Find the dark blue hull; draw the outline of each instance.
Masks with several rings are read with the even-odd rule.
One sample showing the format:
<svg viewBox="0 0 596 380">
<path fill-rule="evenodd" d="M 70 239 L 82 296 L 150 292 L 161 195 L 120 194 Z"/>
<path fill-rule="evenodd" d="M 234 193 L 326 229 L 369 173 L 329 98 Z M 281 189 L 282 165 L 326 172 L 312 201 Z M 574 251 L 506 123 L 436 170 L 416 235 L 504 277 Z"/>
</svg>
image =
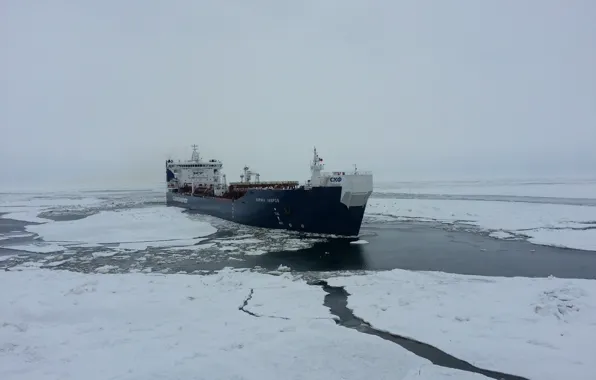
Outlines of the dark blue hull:
<svg viewBox="0 0 596 380">
<path fill-rule="evenodd" d="M 276 229 L 282 229 L 314 233 L 348 236 L 358 236 L 366 205 L 348 207 L 340 201 L 342 187 L 314 187 L 310 189 L 282 190 L 257 189 L 251 190 L 245 195 L 238 199 L 234 200 L 222 198 L 193 196 L 167 192 L 166 199 L 168 205 L 186 208 L 223 219 L 251 226 Z"/>
</svg>

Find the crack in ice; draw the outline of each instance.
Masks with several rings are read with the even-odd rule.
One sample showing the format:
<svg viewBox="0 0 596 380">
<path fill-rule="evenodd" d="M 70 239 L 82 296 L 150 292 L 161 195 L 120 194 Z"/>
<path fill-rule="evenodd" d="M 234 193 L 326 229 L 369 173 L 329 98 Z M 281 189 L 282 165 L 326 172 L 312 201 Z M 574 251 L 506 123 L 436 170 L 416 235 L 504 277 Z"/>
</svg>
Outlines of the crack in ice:
<svg viewBox="0 0 596 380">
<path fill-rule="evenodd" d="M 251 288 L 249 294 L 242 304 L 239 308 L 241 311 L 251 316 L 258 318 L 262 317 L 267 318 L 271 318 L 288 320 L 291 318 L 286 317 L 276 316 L 262 315 L 258 314 L 246 309 L 250 300 L 251 300 L 254 293 L 254 289 Z"/>
<path fill-rule="evenodd" d="M 245 313 L 254 317 L 260 317 L 260 316 L 246 309 L 246 308 L 248 305 L 248 303 L 252 298 L 254 291 L 251 287 L 249 295 L 247 297 L 243 302 L 243 303 L 238 309 Z"/>
<path fill-rule="evenodd" d="M 324 300 L 324 305 L 329 308 L 330 312 L 340 319 L 334 319 L 337 325 L 353 329 L 360 332 L 378 337 L 391 342 L 397 344 L 418 356 L 426 359 L 439 366 L 468 372 L 481 374 L 488 377 L 499 380 L 529 380 L 523 377 L 480 368 L 474 366 L 468 362 L 457 358 L 429 344 L 374 328 L 370 323 L 356 316 L 353 312 L 347 305 L 348 296 L 351 295 L 342 287 L 336 287 L 329 285 L 326 281 L 321 280 L 310 283 L 319 286 L 327 293 Z"/>
</svg>

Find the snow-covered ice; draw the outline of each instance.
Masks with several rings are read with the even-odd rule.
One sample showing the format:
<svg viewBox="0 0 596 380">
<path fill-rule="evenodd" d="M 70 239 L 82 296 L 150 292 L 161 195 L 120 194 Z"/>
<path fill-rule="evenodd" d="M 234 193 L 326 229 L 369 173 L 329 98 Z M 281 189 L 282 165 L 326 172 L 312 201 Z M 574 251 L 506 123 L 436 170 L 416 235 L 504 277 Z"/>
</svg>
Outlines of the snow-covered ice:
<svg viewBox="0 0 596 380">
<path fill-rule="evenodd" d="M 22 238 L 35 236 L 33 234 L 29 233 L 22 233 L 14 232 L 11 232 L 7 233 L 0 235 L 0 240 L 4 240 Z"/>
<path fill-rule="evenodd" d="M 2 246 L 2 248 L 6 248 L 14 250 L 24 251 L 34 253 L 47 253 L 60 252 L 65 250 L 65 248 L 61 246 L 55 244 L 39 242 L 35 242 L 28 244 L 10 245 Z"/>
<path fill-rule="evenodd" d="M 79 220 L 47 223 L 38 225 L 30 225 L 26 227 L 27 231 L 38 234 L 46 241 L 70 244 L 97 244 L 120 243 L 122 248 L 139 249 L 144 249 L 150 246 L 174 246 L 184 244 L 190 245 L 200 240 L 193 240 L 213 233 L 217 230 L 206 222 L 192 220 L 180 209 L 161 206 L 143 208 L 129 209 L 118 211 L 104 211 Z"/>
<path fill-rule="evenodd" d="M 14 257 L 16 257 L 19 255 L 9 254 L 7 255 L 0 255 L 0 262 L 8 260 Z"/>
<path fill-rule="evenodd" d="M 504 231 L 496 230 L 498 231 L 493 231 L 488 235 L 491 237 L 498 239 L 510 239 L 515 238 L 515 235 L 512 234 L 508 232 Z"/>
<path fill-rule="evenodd" d="M 534 230 L 529 233 L 530 237 L 529 241 L 538 244 L 587 250 L 596 251 L 596 224 L 593 225 L 594 229 L 579 230 L 561 229 L 540 229 Z"/>
<path fill-rule="evenodd" d="M 0 213 L 5 213 L 2 218 L 35 223 L 46 223 L 52 221 L 46 218 L 38 217 L 41 212 L 48 210 L 64 207 L 70 208 L 97 205 L 102 202 L 100 199 L 92 197 L 83 197 L 79 194 L 65 193 L 59 193 L 50 195 L 46 194 L 37 194 L 2 194 L 0 202 Z"/>
<path fill-rule="evenodd" d="M 0 212 L 4 214 L 0 218 L 6 219 L 10 219 L 33 223 L 44 223 L 51 222 L 50 219 L 38 217 L 38 214 L 42 212 L 44 208 L 36 207 L 0 207 Z"/>
<path fill-rule="evenodd" d="M 85 274 L 54 270 L 40 270 L 32 266 L 29 270 L 4 272 L 0 277 L 0 288 L 9 290 L 0 293 L 0 378 L 5 379 L 133 379 L 137 380 L 162 379 L 326 379 L 485 379 L 479 375 L 437 367 L 392 343 L 336 325 L 322 302 L 324 294 L 321 289 L 293 279 L 288 274 L 277 276 L 225 270 L 211 276 L 132 274 Z M 262 317 L 254 317 L 240 310 L 252 290 L 246 309 Z"/>
<path fill-rule="evenodd" d="M 594 357 L 596 350 L 596 280 L 544 278 L 507 278 L 457 275 L 438 272 L 416 272 L 397 270 L 357 276 L 330 278 L 327 283 L 334 286 L 344 286 L 349 293 L 348 304 L 355 314 L 379 329 L 425 342 L 482 368 L 515 374 L 533 379 L 554 380 L 564 379 L 591 380 L 596 372 Z"/>
<path fill-rule="evenodd" d="M 569 198 L 596 198 L 596 179 L 564 178 L 566 179 L 519 180 L 504 180 L 446 181 L 427 181 L 395 182 L 375 183 L 375 192 L 390 193 L 424 194 L 447 195 L 486 195 L 509 196 L 542 197 Z"/>
<path fill-rule="evenodd" d="M 5 207 L 39 207 L 43 208 L 47 207 L 68 206 L 73 206 L 92 205 L 101 203 L 100 199 L 93 197 L 83 197 L 77 194 L 65 193 L 58 193 L 56 194 L 47 195 L 31 194 L 12 194 L 3 196 L 3 199 L 0 203 L 0 208 Z"/>
<path fill-rule="evenodd" d="M 61 251 L 75 247 L 81 248 L 100 247 L 104 244 L 110 245 L 111 252 L 98 252 L 97 255 L 110 256 L 122 250 L 143 250 L 149 247 L 184 247 L 188 249 L 197 243 L 204 241 L 203 237 L 218 231 L 207 222 L 194 219 L 185 214 L 182 209 L 171 208 L 163 206 L 134 208 L 117 211 L 103 211 L 85 218 L 68 221 L 54 221 L 48 220 L 42 224 L 28 225 L 26 229 L 30 236 L 37 234 L 43 241 L 37 239 L 29 243 L 12 243 L 8 240 L 19 235 L 7 234 L 6 238 L 0 241 L 0 248 L 39 253 L 47 253 Z"/>
<path fill-rule="evenodd" d="M 374 219 L 383 220 L 397 219 L 402 220 L 435 221 L 451 224 L 455 223 L 473 225 L 490 232 L 499 231 L 528 236 L 532 242 L 539 244 L 558 245 L 579 249 L 596 250 L 596 230 L 581 229 L 587 227 L 596 227 L 596 207 L 568 205 L 512 202 L 451 200 L 415 199 L 372 198 L 367 205 L 366 214 Z"/>
</svg>

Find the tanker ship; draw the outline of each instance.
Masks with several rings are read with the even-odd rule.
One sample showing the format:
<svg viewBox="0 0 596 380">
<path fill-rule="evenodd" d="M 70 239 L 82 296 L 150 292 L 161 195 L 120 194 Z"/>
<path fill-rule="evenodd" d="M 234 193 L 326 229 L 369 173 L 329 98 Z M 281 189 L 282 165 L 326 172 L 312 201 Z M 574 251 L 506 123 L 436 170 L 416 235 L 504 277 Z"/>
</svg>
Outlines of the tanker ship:
<svg viewBox="0 0 596 380">
<path fill-rule="evenodd" d="M 197 150 L 197 145 L 193 145 L 191 160 L 175 161 L 171 159 L 166 160 L 166 180 L 167 186 L 166 205 L 180 207 L 241 224 L 257 227 L 346 236 L 358 236 L 366 206 L 373 189 L 373 177 L 371 172 L 360 172 L 356 167 L 350 172 L 339 171 L 323 172 L 325 166 L 315 147 L 310 165 L 311 177 L 302 184 L 297 181 L 260 181 L 260 175 L 246 166 L 240 176 L 240 181 L 227 183 L 226 175 L 222 173 L 223 163 L 215 159 L 203 160 Z"/>
</svg>

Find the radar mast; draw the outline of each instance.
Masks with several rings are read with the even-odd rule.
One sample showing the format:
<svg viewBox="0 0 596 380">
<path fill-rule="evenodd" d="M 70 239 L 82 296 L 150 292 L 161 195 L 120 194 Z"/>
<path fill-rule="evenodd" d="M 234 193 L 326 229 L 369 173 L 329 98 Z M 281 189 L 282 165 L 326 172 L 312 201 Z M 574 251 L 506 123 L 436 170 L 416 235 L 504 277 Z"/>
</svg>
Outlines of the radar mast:
<svg viewBox="0 0 596 380">
<path fill-rule="evenodd" d="M 197 150 L 198 146 L 195 144 L 194 143 L 191 147 L 193 148 L 192 156 L 191 157 L 191 161 L 196 161 L 196 162 L 200 161 L 200 156 Z"/>
</svg>

